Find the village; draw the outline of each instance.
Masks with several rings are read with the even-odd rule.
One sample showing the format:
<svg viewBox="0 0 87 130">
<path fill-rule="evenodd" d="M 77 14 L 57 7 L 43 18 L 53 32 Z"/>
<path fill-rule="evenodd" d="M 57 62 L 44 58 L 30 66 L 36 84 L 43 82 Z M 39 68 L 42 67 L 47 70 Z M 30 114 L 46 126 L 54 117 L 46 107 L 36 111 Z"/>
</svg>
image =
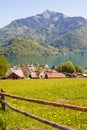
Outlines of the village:
<svg viewBox="0 0 87 130">
<path fill-rule="evenodd" d="M 50 67 L 49 68 L 48 64 L 44 65 L 31 64 L 27 64 L 27 65 L 18 66 L 14 66 L 10 67 L 6 74 L 6 75 L 4 79 L 50 79 L 65 78 L 86 78 L 87 76 L 87 70 L 84 69 L 83 73 L 79 72 L 75 72 L 71 73 L 67 72 L 59 72 L 57 68 L 57 67 L 54 66 Z"/>
</svg>

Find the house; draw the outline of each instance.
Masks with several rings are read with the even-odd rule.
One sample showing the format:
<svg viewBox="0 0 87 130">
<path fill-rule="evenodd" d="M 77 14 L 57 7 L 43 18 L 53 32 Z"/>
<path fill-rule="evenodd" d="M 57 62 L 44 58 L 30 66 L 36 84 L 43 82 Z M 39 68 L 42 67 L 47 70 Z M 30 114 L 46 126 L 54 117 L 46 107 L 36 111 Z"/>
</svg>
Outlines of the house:
<svg viewBox="0 0 87 130">
<path fill-rule="evenodd" d="M 34 72 L 36 69 L 34 65 L 33 64 L 31 65 L 27 65 L 27 66 L 29 70 L 29 72 Z"/>
<path fill-rule="evenodd" d="M 75 76 L 70 73 L 64 73 L 67 78 L 71 78 Z"/>
<path fill-rule="evenodd" d="M 38 79 L 39 78 L 36 72 L 32 72 L 29 74 L 29 78 L 34 79 Z"/>
<path fill-rule="evenodd" d="M 78 72 L 75 72 L 71 74 L 72 76 L 70 77 L 79 78 L 86 78 L 87 76 L 87 74 L 83 74 Z"/>
<path fill-rule="evenodd" d="M 6 79 L 24 79 L 25 77 L 22 70 L 20 69 L 11 69 L 7 72 L 6 77 Z"/>
<path fill-rule="evenodd" d="M 53 72 L 49 72 L 51 73 L 47 73 L 45 76 L 45 78 L 65 78 L 65 75 L 63 73 Z"/>
<path fill-rule="evenodd" d="M 75 77 L 78 78 L 87 78 L 87 74 L 79 74 Z"/>
<path fill-rule="evenodd" d="M 45 72 L 44 71 L 39 74 L 39 78 L 43 79 L 44 77 L 45 79 Z"/>
<path fill-rule="evenodd" d="M 83 77 L 87 78 L 87 74 L 82 74 Z"/>
<path fill-rule="evenodd" d="M 84 77 L 83 74 L 79 73 L 79 74 L 73 76 L 76 78 L 83 78 Z"/>
<path fill-rule="evenodd" d="M 73 72 L 71 75 L 71 78 L 74 78 L 79 77 L 77 78 L 82 77 L 83 77 L 81 73 L 77 72 Z"/>
</svg>

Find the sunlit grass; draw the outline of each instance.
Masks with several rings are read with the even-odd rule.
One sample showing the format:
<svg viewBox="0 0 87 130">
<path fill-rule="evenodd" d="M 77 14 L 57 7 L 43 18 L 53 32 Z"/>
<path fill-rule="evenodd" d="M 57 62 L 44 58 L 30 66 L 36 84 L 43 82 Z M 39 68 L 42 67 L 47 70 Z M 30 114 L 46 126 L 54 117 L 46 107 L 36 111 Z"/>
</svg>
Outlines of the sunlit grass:
<svg viewBox="0 0 87 130">
<path fill-rule="evenodd" d="M 3 88 L 7 93 L 24 97 L 39 99 L 53 101 L 61 103 L 65 103 L 74 105 L 83 106 L 87 107 L 87 79 L 76 79 L 72 78 L 74 79 L 56 79 L 34 80 L 12 80 L 0 81 L 0 88 Z M 40 105 L 35 103 L 31 103 L 14 99 L 11 99 L 7 97 L 6 100 L 15 107 L 19 108 L 33 114 L 47 119 L 69 127 L 73 128 L 77 130 L 87 130 L 87 114 L 86 112 L 82 112 L 70 110 L 69 109 L 57 108 L 49 106 Z M 13 111 L 8 108 L 6 108 L 6 112 L 2 112 L 0 109 L 0 117 L 6 129 L 13 128 L 40 128 L 43 130 L 47 129 L 48 130 L 52 130 L 52 127 L 50 127 L 44 124 L 29 118 L 17 113 Z"/>
</svg>

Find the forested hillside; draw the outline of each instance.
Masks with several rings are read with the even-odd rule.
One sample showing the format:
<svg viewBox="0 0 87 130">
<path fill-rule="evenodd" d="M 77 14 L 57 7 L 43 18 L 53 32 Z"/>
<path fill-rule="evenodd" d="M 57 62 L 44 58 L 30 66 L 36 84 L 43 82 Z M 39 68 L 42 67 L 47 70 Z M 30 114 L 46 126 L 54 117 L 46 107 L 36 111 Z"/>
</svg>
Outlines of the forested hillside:
<svg viewBox="0 0 87 130">
<path fill-rule="evenodd" d="M 34 56 L 38 55 L 36 56 L 44 55 L 42 56 L 49 55 L 54 55 L 58 54 L 58 53 L 57 49 L 49 45 L 43 45 L 42 43 L 42 45 L 37 42 L 30 40 L 19 37 L 15 38 L 14 38 L 10 40 L 8 44 L 0 47 L 0 53 L 5 55 L 6 56 L 10 56 L 8 55 L 13 56 L 21 56 L 21 55 L 25 56 L 27 55 Z"/>
</svg>

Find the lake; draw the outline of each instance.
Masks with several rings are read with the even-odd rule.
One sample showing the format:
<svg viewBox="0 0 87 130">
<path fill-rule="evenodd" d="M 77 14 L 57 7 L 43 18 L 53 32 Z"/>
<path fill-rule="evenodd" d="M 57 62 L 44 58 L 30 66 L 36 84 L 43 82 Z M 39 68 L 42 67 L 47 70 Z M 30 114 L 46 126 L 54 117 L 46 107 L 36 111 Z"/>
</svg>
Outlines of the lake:
<svg viewBox="0 0 87 130">
<path fill-rule="evenodd" d="M 49 66 L 53 66 L 53 65 L 57 66 L 61 63 L 68 61 L 72 61 L 73 63 L 78 65 L 82 67 L 83 68 L 87 68 L 87 55 L 61 55 L 57 56 L 46 56 L 34 57 L 28 56 L 14 57 L 7 57 L 8 61 L 10 65 L 19 65 L 29 63 L 27 64 L 34 63 L 38 63 L 42 65 L 45 64 L 43 65 L 48 64 Z"/>
</svg>

